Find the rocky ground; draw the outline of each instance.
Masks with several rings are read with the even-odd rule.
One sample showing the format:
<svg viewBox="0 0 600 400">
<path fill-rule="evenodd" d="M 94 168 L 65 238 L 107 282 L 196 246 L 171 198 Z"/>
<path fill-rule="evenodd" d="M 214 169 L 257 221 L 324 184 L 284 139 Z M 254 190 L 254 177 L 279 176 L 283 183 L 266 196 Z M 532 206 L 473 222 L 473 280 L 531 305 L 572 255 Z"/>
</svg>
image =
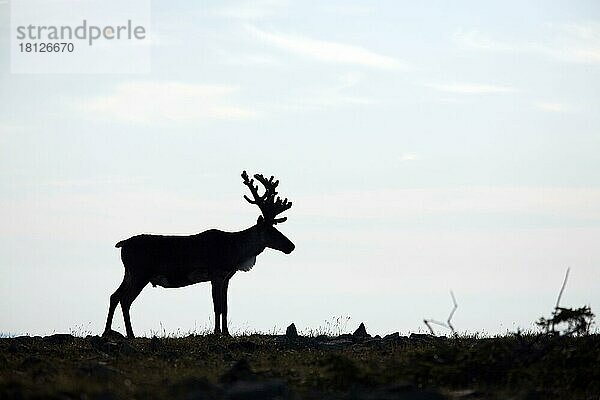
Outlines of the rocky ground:
<svg viewBox="0 0 600 400">
<path fill-rule="evenodd" d="M 408 337 L 392 334 L 382 338 L 369 336 L 362 325 L 353 335 L 302 337 L 290 328 L 286 335 L 254 335 L 234 337 L 194 336 L 174 338 L 139 338 L 128 340 L 115 333 L 108 337 L 88 336 L 83 338 L 61 333 L 45 337 L 20 337 L 0 339 L 0 399 L 117 399 L 121 398 L 198 399 L 519 399 L 600 399 L 600 336 L 592 335 L 577 338 L 539 335 L 512 335 L 490 338 L 466 337 L 448 338 L 417 334 Z"/>
</svg>

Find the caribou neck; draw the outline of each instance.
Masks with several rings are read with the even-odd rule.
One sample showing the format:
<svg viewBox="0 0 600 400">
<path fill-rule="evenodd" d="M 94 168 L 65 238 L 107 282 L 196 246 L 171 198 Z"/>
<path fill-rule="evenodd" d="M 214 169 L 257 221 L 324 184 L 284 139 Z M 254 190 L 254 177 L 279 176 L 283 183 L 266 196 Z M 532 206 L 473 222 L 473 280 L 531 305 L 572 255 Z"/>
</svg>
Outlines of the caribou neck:
<svg viewBox="0 0 600 400">
<path fill-rule="evenodd" d="M 237 240 L 234 241 L 234 245 L 239 258 L 237 261 L 243 261 L 256 256 L 263 252 L 266 248 L 266 244 L 263 236 L 261 227 L 258 224 L 237 233 Z"/>
</svg>

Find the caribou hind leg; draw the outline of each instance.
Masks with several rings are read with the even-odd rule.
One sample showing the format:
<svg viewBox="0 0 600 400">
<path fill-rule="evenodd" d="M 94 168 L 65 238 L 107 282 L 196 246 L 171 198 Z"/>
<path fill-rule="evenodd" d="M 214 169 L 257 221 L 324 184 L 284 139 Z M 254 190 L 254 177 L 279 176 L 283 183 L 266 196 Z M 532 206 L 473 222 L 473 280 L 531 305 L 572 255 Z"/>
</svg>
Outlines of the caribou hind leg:
<svg viewBox="0 0 600 400">
<path fill-rule="evenodd" d="M 133 278 L 131 274 L 126 270 L 125 275 L 122 282 L 115 292 L 110 297 L 110 304 L 105 329 L 103 335 L 107 335 L 111 332 L 114 313 L 117 306 L 120 301 L 123 314 L 128 338 L 134 336 L 131 326 L 129 310 L 132 303 L 149 281 L 138 278 Z"/>
<path fill-rule="evenodd" d="M 110 333 L 112 326 L 112 322 L 115 310 L 117 306 L 121 299 L 121 295 L 123 291 L 127 284 L 126 281 L 126 276 L 123 281 L 117 289 L 110 297 L 110 302 L 108 315 L 105 328 L 103 335 L 106 335 Z"/>
<path fill-rule="evenodd" d="M 132 329 L 129 311 L 132 303 L 136 299 L 143 289 L 149 282 L 147 279 L 140 278 L 136 277 L 132 277 L 128 282 L 128 285 L 123 289 L 120 300 L 126 329 L 127 337 L 130 338 L 134 338 L 135 337 Z"/>
</svg>

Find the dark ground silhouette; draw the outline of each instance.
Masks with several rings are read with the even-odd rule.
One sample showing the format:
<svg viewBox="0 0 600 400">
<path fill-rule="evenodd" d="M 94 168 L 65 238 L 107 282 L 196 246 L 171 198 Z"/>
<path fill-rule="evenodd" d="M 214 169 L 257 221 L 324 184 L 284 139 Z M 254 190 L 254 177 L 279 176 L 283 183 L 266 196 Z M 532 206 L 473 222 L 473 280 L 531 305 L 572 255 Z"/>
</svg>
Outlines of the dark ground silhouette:
<svg viewBox="0 0 600 400">
<path fill-rule="evenodd" d="M 0 399 L 112 399 L 145 398 L 168 399 L 412 399 L 516 399 L 598 399 L 600 395 L 600 338 L 597 334 L 579 337 L 517 334 L 493 338 L 459 337 L 447 338 L 421 334 L 404 337 L 396 333 L 383 337 L 371 337 L 363 327 L 352 334 L 336 336 L 301 337 L 294 328 L 288 329 L 288 334 L 279 336 L 255 335 L 237 337 L 201 336 L 126 339 L 121 336 L 76 338 L 70 335 L 0 339 Z"/>
</svg>

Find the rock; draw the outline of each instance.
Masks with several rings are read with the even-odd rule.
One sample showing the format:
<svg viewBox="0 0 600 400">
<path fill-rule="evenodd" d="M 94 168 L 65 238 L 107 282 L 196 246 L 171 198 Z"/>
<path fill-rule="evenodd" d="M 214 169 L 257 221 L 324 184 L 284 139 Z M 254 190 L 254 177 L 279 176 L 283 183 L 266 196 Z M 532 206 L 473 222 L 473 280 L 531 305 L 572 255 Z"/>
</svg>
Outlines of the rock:
<svg viewBox="0 0 600 400">
<path fill-rule="evenodd" d="M 434 335 L 428 334 L 411 333 L 409 337 L 410 341 L 426 342 L 428 343 L 433 341 L 437 338 Z"/>
<path fill-rule="evenodd" d="M 336 339 L 338 338 L 327 341 L 319 343 L 317 347 L 321 349 L 328 350 L 334 350 L 346 348 L 350 346 L 354 343 L 354 341 L 346 339 Z"/>
<path fill-rule="evenodd" d="M 91 346 L 95 349 L 107 354 L 115 353 L 119 351 L 120 347 L 118 343 L 108 339 L 107 337 L 100 337 L 96 336 L 89 339 Z"/>
<path fill-rule="evenodd" d="M 290 339 L 293 339 L 298 337 L 298 333 L 296 327 L 294 323 L 293 323 L 289 325 L 286 330 L 286 337 Z"/>
<path fill-rule="evenodd" d="M 43 340 L 46 343 L 51 344 L 60 345 L 73 342 L 75 338 L 72 335 L 68 334 L 60 334 L 60 333 L 44 337 Z"/>
<path fill-rule="evenodd" d="M 361 322 L 361 323 L 358 328 L 354 331 L 353 336 L 356 338 L 366 338 L 371 337 L 367 332 L 364 323 Z"/>
<path fill-rule="evenodd" d="M 342 334 L 338 336 L 337 339 L 353 340 L 354 340 L 354 336 L 351 334 Z"/>
<path fill-rule="evenodd" d="M 227 389 L 224 398 L 230 400 L 247 400 L 262 399 L 267 400 L 274 399 L 287 399 L 291 398 L 290 392 L 285 382 L 277 379 L 262 381 L 241 381 L 237 382 Z"/>
<path fill-rule="evenodd" d="M 251 380 L 255 380 L 256 376 L 254 372 L 251 369 L 246 359 L 241 359 L 234 364 L 229 371 L 228 371 L 219 379 L 223 383 L 230 383 L 243 380 L 247 381 Z"/>
<path fill-rule="evenodd" d="M 399 332 L 395 332 L 387 335 L 382 338 L 382 343 L 387 344 L 385 345 L 394 344 L 404 344 L 408 342 L 409 338 L 406 336 L 400 336 Z"/>
<path fill-rule="evenodd" d="M 102 335 L 103 338 L 120 341 L 126 339 L 125 336 L 118 332 L 113 330 L 108 331 L 110 332 L 104 332 Z"/>
<path fill-rule="evenodd" d="M 432 345 L 440 345 L 445 343 L 449 339 L 444 336 L 438 336 L 427 334 L 418 334 L 412 333 L 408 338 L 411 342 L 416 343 L 420 343 Z"/>
</svg>

